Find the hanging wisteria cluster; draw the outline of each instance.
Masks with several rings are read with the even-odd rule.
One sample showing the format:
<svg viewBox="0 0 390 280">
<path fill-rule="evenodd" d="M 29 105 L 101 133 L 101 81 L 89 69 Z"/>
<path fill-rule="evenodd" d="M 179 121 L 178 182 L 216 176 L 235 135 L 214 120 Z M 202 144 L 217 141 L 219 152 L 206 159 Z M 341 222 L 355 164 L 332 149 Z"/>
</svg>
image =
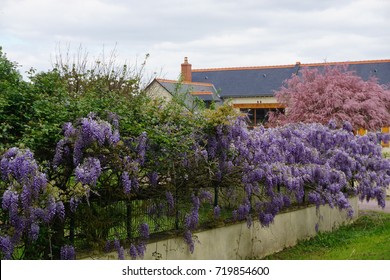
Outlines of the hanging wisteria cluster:
<svg viewBox="0 0 390 280">
<path fill-rule="evenodd" d="M 58 200 L 55 189 L 48 182 L 45 173 L 41 172 L 38 165 L 34 159 L 33 154 L 28 150 L 23 150 L 16 148 L 10 148 L 1 158 L 0 164 L 1 178 L 1 188 L 5 190 L 2 193 L 2 207 L 3 213 L 7 213 L 6 224 L 1 226 L 0 246 L 4 259 L 10 259 L 15 249 L 24 242 L 35 242 L 38 238 L 41 232 L 41 227 L 49 227 L 56 216 L 63 221 L 65 218 L 65 211 L 63 202 Z M 33 256 L 25 256 L 28 258 Z"/>
<path fill-rule="evenodd" d="M 145 186 L 155 186 L 157 182 L 157 174 L 153 172 L 145 176 L 147 170 L 144 168 L 148 138 L 145 132 L 141 133 L 138 137 L 131 139 L 121 139 L 118 128 L 119 124 L 116 114 L 110 114 L 109 121 L 102 120 L 92 113 L 87 118 L 83 118 L 74 126 L 70 123 L 64 124 L 64 138 L 58 142 L 53 162 L 53 168 L 60 173 L 67 173 L 74 179 L 74 185 L 68 189 L 69 210 L 74 213 L 84 198 L 88 204 L 91 196 L 98 197 L 109 192 L 113 193 L 118 198 L 126 199 L 139 195 L 145 187 L 140 185 L 145 182 L 145 178 L 149 177 Z M 129 246 L 136 248 L 137 255 L 142 257 L 146 248 L 145 241 L 149 236 L 148 232 L 148 225 L 144 225 L 141 232 L 145 235 L 134 245 Z M 125 251 L 118 238 L 111 242 L 108 239 L 107 244 L 113 243 L 113 247 L 118 253 L 118 258 L 124 258 Z M 75 254 L 64 254 L 60 256 L 72 256 Z"/>
<path fill-rule="evenodd" d="M 174 217 L 177 229 L 181 229 L 190 252 L 194 252 L 196 242 L 193 232 L 199 228 L 202 205 L 210 205 L 210 216 L 219 221 L 222 211 L 230 210 L 233 220 L 244 221 L 251 227 L 254 217 L 264 226 L 271 224 L 278 213 L 291 205 L 310 203 L 320 206 L 326 204 L 353 214 L 348 198 L 357 194 L 361 200 L 377 199 L 379 205 L 384 207 L 386 190 L 390 183 L 390 161 L 382 158 L 380 142 L 390 140 L 379 134 L 369 134 L 365 136 L 355 136 L 349 123 L 345 123 L 343 129 L 336 129 L 332 121 L 327 127 L 319 124 L 292 124 L 276 128 L 247 128 L 244 117 L 230 118 L 225 122 L 185 136 L 182 141 L 171 143 L 162 138 L 150 138 L 145 131 L 133 137 L 120 138 L 118 118 L 113 113 L 107 122 L 91 114 L 75 124 L 68 123 L 64 125 L 64 137 L 58 143 L 51 169 L 53 184 L 48 184 L 47 175 L 40 170 L 30 151 L 13 148 L 1 156 L 2 210 L 8 214 L 7 222 L 1 226 L 0 244 L 3 258 L 11 258 L 15 247 L 27 237 L 32 243 L 39 237 L 41 225 L 49 226 L 56 215 L 65 224 L 67 218 L 76 213 L 78 204 L 108 195 L 123 201 L 149 198 L 148 215 L 156 221 L 164 217 Z M 145 253 L 147 241 L 151 234 L 152 226 L 144 222 L 139 225 L 137 237 L 128 236 L 128 240 L 107 240 L 106 250 L 116 249 L 119 258 L 142 258 Z M 75 248 L 67 244 L 61 244 L 60 257 L 66 259 L 75 259 Z M 181 128 L 169 124 L 163 127 L 167 131 L 180 131 Z M 157 221 L 153 226 L 158 227 Z"/>
<path fill-rule="evenodd" d="M 307 201 L 318 206 L 327 204 L 340 209 L 346 209 L 349 215 L 353 214 L 347 196 L 358 195 L 360 199 L 376 199 L 379 205 L 384 207 L 386 190 L 390 183 L 390 161 L 382 158 L 380 142 L 386 140 L 383 135 L 371 133 L 365 136 L 355 136 L 350 125 L 346 122 L 343 129 L 336 129 L 332 121 L 327 127 L 319 124 L 293 124 L 281 127 L 265 129 L 261 127 L 248 131 L 239 118 L 229 126 L 218 127 L 209 147 L 209 155 L 215 155 L 219 152 L 219 171 L 222 176 L 218 179 L 227 179 L 233 170 L 238 168 L 241 184 L 237 185 L 245 194 L 241 199 L 241 203 L 233 213 L 234 218 L 247 221 L 249 227 L 254 212 L 263 226 L 269 225 L 273 220 L 276 214 L 293 203 L 300 203 Z M 225 129 L 225 133 L 220 132 Z"/>
</svg>

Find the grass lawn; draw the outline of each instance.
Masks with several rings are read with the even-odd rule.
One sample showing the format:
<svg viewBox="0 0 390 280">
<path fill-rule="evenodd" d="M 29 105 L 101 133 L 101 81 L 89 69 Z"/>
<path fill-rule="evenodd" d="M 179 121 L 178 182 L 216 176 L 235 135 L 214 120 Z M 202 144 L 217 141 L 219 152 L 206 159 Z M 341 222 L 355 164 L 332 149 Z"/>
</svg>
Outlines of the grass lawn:
<svg viewBox="0 0 390 280">
<path fill-rule="evenodd" d="M 299 242 L 296 246 L 286 249 L 278 253 L 265 257 L 265 259 L 284 260 L 367 260 L 390 260 L 390 214 L 375 212 L 369 212 L 367 211 L 352 224 L 340 227 L 338 230 L 330 233 L 320 233 L 312 239 Z"/>
</svg>

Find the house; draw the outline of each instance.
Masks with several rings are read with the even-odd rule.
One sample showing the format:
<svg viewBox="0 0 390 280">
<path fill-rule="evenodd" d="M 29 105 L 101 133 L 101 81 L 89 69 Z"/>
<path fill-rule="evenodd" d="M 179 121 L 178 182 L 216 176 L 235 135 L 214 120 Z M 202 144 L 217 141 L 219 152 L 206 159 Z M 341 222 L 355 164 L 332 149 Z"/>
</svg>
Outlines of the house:
<svg viewBox="0 0 390 280">
<path fill-rule="evenodd" d="M 379 84 L 390 85 L 390 60 L 374 60 L 358 61 L 317 63 L 305 64 L 299 62 L 289 65 L 244 67 L 221 68 L 199 69 L 192 69 L 192 65 L 188 63 L 188 58 L 186 57 L 181 65 L 181 70 L 182 84 L 181 91 L 190 91 L 192 95 L 200 98 L 206 101 L 217 101 L 217 102 L 229 100 L 234 106 L 244 112 L 248 113 L 252 125 L 258 125 L 264 123 L 267 119 L 267 115 L 270 110 L 284 110 L 283 106 L 277 102 L 274 93 L 280 89 L 284 81 L 295 75 L 299 74 L 300 70 L 306 67 L 311 68 L 323 68 L 327 66 L 348 65 L 348 70 L 353 71 L 367 81 L 371 77 L 376 77 Z M 169 97 L 174 90 L 178 82 L 157 79 L 152 82 L 153 87 L 158 88 L 155 93 Z M 384 128 L 384 132 L 388 132 L 388 128 Z"/>
<path fill-rule="evenodd" d="M 167 100 L 172 100 L 175 96 L 180 97 L 188 108 L 195 108 L 197 105 L 197 100 L 202 100 L 206 107 L 210 107 L 212 103 L 221 103 L 222 101 L 215 88 L 213 84 L 205 82 L 193 82 L 191 78 L 191 64 L 189 64 L 186 57 L 184 62 L 181 66 L 181 80 L 179 81 L 163 79 L 156 78 L 147 86 L 146 91 L 150 96 L 156 96 L 164 98 Z"/>
<path fill-rule="evenodd" d="M 203 69 L 192 69 L 192 82 L 207 82 L 213 84 L 216 89 L 223 100 L 230 99 L 234 107 L 238 108 L 242 111 L 248 112 L 253 125 L 257 125 L 263 123 L 267 118 L 267 114 L 270 110 L 283 109 L 274 96 L 274 92 L 279 90 L 283 84 L 283 82 L 299 72 L 303 67 L 314 68 L 324 68 L 325 66 L 348 65 L 348 70 L 354 71 L 365 80 L 373 76 L 377 78 L 380 84 L 390 85 L 390 60 L 374 60 L 370 61 L 361 61 L 339 62 L 323 63 L 303 64 L 299 62 L 289 65 L 246 67 L 223 68 Z"/>
</svg>

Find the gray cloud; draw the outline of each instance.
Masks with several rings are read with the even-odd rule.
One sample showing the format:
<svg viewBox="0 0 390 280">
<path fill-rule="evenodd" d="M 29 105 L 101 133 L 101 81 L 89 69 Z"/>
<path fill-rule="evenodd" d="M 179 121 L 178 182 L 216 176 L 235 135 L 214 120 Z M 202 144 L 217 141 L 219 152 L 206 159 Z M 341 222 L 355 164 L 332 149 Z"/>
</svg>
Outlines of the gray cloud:
<svg viewBox="0 0 390 280">
<path fill-rule="evenodd" d="M 188 57 L 195 68 L 259 65 L 280 64 L 291 64 L 298 60 L 305 62 L 340 61 L 389 58 L 388 46 L 390 41 L 388 32 L 390 25 L 387 15 L 390 10 L 390 1 L 382 0 L 329 0 L 321 1 L 303 0 L 299 1 L 291 0 L 268 1 L 270 0 L 202 0 L 192 1 L 170 0 L 163 1 L 151 0 L 140 1 L 128 0 L 2 0 L 3 4 L 0 9 L 0 43 L 11 59 L 19 62 L 28 68 L 34 66 L 43 71 L 50 66 L 50 59 L 54 54 L 57 43 L 70 44 L 76 49 L 80 43 L 93 55 L 98 54 L 104 45 L 107 50 L 117 45 L 118 59 L 129 60 L 141 59 L 146 52 L 151 54 L 147 70 L 159 72 L 169 78 L 176 78 L 179 73 L 180 64 L 184 56 Z"/>
</svg>

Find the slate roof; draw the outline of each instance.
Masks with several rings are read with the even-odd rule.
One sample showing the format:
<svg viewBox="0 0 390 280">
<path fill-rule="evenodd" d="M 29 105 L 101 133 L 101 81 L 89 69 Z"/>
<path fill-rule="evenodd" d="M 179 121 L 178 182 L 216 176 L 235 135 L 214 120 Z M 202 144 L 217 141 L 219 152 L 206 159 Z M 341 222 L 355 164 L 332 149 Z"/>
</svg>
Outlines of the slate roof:
<svg viewBox="0 0 390 280">
<path fill-rule="evenodd" d="M 172 94 L 177 93 L 183 94 L 187 93 L 191 93 L 191 95 L 197 97 L 202 100 L 207 102 L 208 101 L 213 101 L 220 102 L 221 100 L 213 84 L 208 83 L 194 82 L 183 82 L 179 83 L 178 81 L 161 79 L 156 79 L 157 82 L 169 92 Z"/>
<path fill-rule="evenodd" d="M 223 68 L 203 69 L 192 69 L 192 78 L 193 82 L 205 82 L 213 84 L 215 88 L 218 92 L 221 98 L 246 97 L 254 97 L 273 96 L 275 91 L 279 90 L 285 80 L 290 78 L 294 74 L 299 74 L 299 71 L 305 67 L 309 67 L 324 68 L 325 66 L 348 65 L 348 70 L 354 71 L 366 81 L 372 76 L 377 77 L 380 84 L 390 85 L 390 60 L 373 60 L 369 61 L 337 62 L 307 64 L 303 64 L 271 66 Z"/>
</svg>

